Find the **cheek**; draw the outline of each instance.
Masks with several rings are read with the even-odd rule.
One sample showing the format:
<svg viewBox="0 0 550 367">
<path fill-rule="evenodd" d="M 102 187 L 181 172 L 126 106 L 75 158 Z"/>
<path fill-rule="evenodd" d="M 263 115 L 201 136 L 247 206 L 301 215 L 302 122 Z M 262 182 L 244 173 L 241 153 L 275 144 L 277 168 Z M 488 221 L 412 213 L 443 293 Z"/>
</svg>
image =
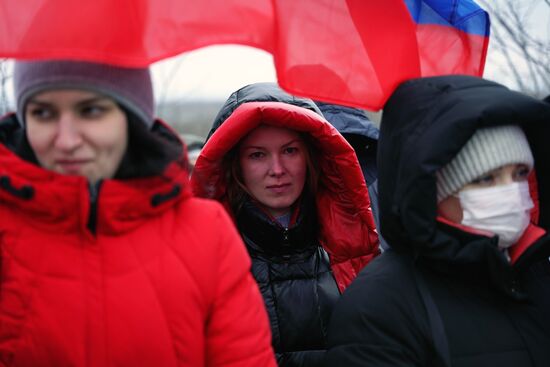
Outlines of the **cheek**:
<svg viewBox="0 0 550 367">
<path fill-rule="evenodd" d="M 293 170 L 294 171 L 294 175 L 299 181 L 300 185 L 303 185 L 305 181 L 307 174 L 307 166 L 305 157 L 302 156 L 302 157 L 295 162 Z"/>
<path fill-rule="evenodd" d="M 463 212 L 459 199 L 453 196 L 451 196 L 441 201 L 438 205 L 438 214 L 446 219 L 459 224 L 462 222 Z"/>
<path fill-rule="evenodd" d="M 112 142 L 110 149 L 111 155 L 115 163 L 115 166 L 119 167 L 118 166 L 122 160 L 123 157 L 128 147 L 128 140 L 127 136 L 120 136 L 120 139 L 116 140 L 117 141 Z M 137 148 L 140 149 L 142 148 Z"/>
<path fill-rule="evenodd" d="M 243 181 L 244 185 L 248 187 L 253 185 L 260 180 L 261 176 L 260 171 L 262 166 L 256 162 L 251 162 L 245 159 L 240 161 Z"/>
<path fill-rule="evenodd" d="M 93 142 L 95 146 L 106 154 L 113 156 L 122 156 L 126 150 L 128 145 L 128 138 L 127 125 L 122 123 L 115 123 L 108 125 L 102 126 L 102 128 L 92 127 L 88 130 L 87 136 L 90 137 L 90 142 Z"/>
<path fill-rule="evenodd" d="M 127 129 L 125 126 L 124 128 L 120 128 L 116 137 L 112 143 L 115 148 L 118 152 L 118 154 L 122 155 L 127 150 L 128 144 L 128 134 Z"/>
<path fill-rule="evenodd" d="M 40 125 L 28 124 L 26 130 L 27 138 L 32 149 L 40 160 L 42 154 L 46 153 L 49 149 L 53 147 L 53 141 L 55 137 L 55 130 L 54 126 L 48 126 Z"/>
</svg>

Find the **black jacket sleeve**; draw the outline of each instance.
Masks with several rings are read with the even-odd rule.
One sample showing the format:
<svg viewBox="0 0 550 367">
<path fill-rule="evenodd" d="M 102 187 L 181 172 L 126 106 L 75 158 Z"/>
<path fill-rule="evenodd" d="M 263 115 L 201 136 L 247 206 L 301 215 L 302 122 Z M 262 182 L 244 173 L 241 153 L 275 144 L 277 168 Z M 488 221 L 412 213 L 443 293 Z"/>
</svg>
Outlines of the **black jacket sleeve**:
<svg viewBox="0 0 550 367">
<path fill-rule="evenodd" d="M 426 312 L 411 274 L 411 270 L 406 263 L 390 253 L 384 253 L 365 268 L 358 277 L 345 292 L 334 310 L 329 327 L 328 336 L 328 351 L 325 356 L 324 367 L 344 366 L 348 367 L 423 366 L 431 366 L 431 345 L 430 330 Z"/>
<path fill-rule="evenodd" d="M 313 350 L 311 351 L 301 351 L 286 353 L 276 353 L 276 357 L 277 361 L 279 367 L 322 367 L 323 358 L 326 351 L 324 350 Z"/>
</svg>

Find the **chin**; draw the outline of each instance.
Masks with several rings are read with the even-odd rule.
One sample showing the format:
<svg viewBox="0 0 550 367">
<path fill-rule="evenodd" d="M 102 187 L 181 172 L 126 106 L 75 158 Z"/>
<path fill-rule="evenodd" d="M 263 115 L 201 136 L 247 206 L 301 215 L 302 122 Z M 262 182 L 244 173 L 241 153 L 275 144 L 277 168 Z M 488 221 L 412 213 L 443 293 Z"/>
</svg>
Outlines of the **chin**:
<svg viewBox="0 0 550 367">
<path fill-rule="evenodd" d="M 291 207 L 294 202 L 289 200 L 290 201 L 285 201 L 283 202 L 279 201 L 270 205 L 270 207 L 276 210 L 286 210 Z"/>
</svg>

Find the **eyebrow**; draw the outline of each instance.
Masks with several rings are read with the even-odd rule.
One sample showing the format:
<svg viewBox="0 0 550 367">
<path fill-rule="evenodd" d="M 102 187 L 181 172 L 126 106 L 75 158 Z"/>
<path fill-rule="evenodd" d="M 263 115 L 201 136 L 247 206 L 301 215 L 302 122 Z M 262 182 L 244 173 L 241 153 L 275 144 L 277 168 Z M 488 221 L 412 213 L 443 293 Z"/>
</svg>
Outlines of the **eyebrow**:
<svg viewBox="0 0 550 367">
<path fill-rule="evenodd" d="M 92 103 L 100 102 L 104 100 L 111 101 L 110 97 L 104 96 L 98 96 L 96 97 L 92 97 L 78 102 L 77 105 L 84 105 Z M 30 103 L 41 105 L 52 105 L 52 103 L 48 101 L 42 101 L 39 99 L 40 97 L 36 98 L 33 98 L 29 99 L 28 104 L 32 104 Z"/>
<path fill-rule="evenodd" d="M 290 144 L 301 142 L 301 139 L 300 138 L 296 138 L 287 143 L 282 145 L 283 147 L 285 146 L 292 145 Z"/>
<path fill-rule="evenodd" d="M 242 149 L 265 149 L 265 147 L 264 146 L 246 145 L 247 146 L 243 146 Z M 281 147 L 285 147 L 290 145 L 301 141 L 301 139 L 300 138 L 296 138 L 282 145 L 281 146 Z"/>
</svg>

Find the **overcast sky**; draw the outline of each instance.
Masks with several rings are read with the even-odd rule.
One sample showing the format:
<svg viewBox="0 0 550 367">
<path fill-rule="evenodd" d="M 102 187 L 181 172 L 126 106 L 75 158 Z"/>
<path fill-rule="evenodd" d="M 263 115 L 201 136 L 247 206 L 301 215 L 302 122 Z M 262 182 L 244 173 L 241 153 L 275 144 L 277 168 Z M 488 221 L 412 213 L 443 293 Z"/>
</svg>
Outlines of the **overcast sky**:
<svg viewBox="0 0 550 367">
<path fill-rule="evenodd" d="M 234 91 L 247 84 L 263 81 L 276 81 L 275 71 L 271 54 L 261 50 L 245 46 L 230 45 L 212 46 L 186 53 L 177 57 L 162 61 L 155 64 L 152 69 L 155 86 L 155 94 L 158 101 L 163 101 L 169 99 L 224 99 Z"/>
<path fill-rule="evenodd" d="M 153 73 L 155 84 L 155 92 L 158 101 L 175 100 L 210 99 L 225 99 L 234 91 L 247 84 L 264 81 L 276 81 L 276 76 L 271 55 L 264 51 L 244 46 L 228 45 L 230 46 L 213 46 L 190 52 L 174 58 L 157 63 L 153 67 Z M 495 80 L 512 88 L 516 88 L 508 74 L 502 71 L 502 58 L 495 52 L 490 43 L 484 76 L 489 79 Z M 536 34 L 550 39 L 550 14 L 549 7 L 542 5 L 535 13 L 529 29 L 530 33 Z M 533 0 L 516 0 L 520 2 L 528 2 Z"/>
</svg>

